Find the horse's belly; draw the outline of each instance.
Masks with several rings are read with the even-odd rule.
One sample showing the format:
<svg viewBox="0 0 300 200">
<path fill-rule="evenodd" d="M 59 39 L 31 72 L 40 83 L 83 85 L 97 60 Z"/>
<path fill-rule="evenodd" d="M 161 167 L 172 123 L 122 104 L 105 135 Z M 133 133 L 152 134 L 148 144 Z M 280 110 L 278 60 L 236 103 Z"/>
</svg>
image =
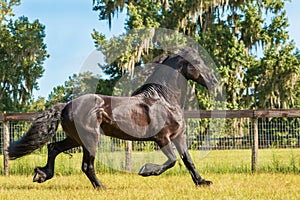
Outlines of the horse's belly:
<svg viewBox="0 0 300 200">
<path fill-rule="evenodd" d="M 116 125 L 114 125 L 103 122 L 101 125 L 101 133 L 105 134 L 104 135 L 113 137 L 125 140 L 137 140 L 135 141 L 141 140 L 143 141 L 152 140 L 153 137 L 152 136 L 148 137 L 145 137 L 145 135 L 141 135 L 140 133 L 132 132 L 129 133 L 125 132 L 122 130 Z"/>
</svg>

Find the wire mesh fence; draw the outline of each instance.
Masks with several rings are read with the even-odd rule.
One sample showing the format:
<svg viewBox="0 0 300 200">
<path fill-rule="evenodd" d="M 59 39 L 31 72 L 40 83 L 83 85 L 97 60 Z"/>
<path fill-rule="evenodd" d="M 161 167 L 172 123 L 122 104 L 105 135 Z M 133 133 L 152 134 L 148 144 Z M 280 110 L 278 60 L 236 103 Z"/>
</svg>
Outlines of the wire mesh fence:
<svg viewBox="0 0 300 200">
<path fill-rule="evenodd" d="M 186 131 L 188 148 L 192 151 L 196 159 L 207 160 L 207 163 L 203 163 L 205 170 L 214 171 L 216 165 L 215 159 L 219 165 L 224 167 L 224 163 L 231 160 L 228 166 L 242 170 L 251 171 L 251 149 L 253 145 L 253 121 L 249 118 L 213 119 L 205 119 L 194 118 L 186 120 Z M 293 149 L 300 148 L 300 118 L 258 118 L 258 146 L 262 155 L 266 154 L 266 157 L 269 157 L 269 163 L 280 168 L 278 160 L 279 160 L 281 153 L 273 149 L 286 149 L 287 154 L 291 154 L 288 149 Z M 98 145 L 98 154 L 97 158 L 100 163 L 106 163 L 110 162 L 110 165 L 124 165 L 125 159 L 126 141 L 101 135 Z M 143 160 L 139 157 L 144 156 L 148 153 L 154 153 L 158 152 L 159 154 L 155 159 L 159 160 L 164 159 L 157 145 L 153 142 L 134 141 L 132 144 L 132 150 L 134 154 L 133 160 Z M 25 121 L 9 123 L 10 142 L 15 141 L 25 134 L 32 122 Z M 300 169 L 300 155 L 293 152 L 286 165 L 289 166 L 295 161 L 296 171 Z M 65 138 L 65 133 L 59 128 L 56 134 L 50 142 L 59 141 Z M 0 151 L 3 155 L 3 125 L 0 121 Z M 47 157 L 47 149 L 45 148 L 36 151 L 35 154 L 43 157 Z M 72 154 L 81 153 L 81 148 L 76 148 L 66 152 Z M 151 160 L 151 156 L 146 156 L 146 160 Z M 69 170 L 73 170 L 72 166 L 68 166 Z M 268 149 L 267 153 L 262 149 Z M 209 152 L 209 156 L 203 159 Z M 236 157 L 235 161 L 232 161 L 233 157 Z M 264 166 L 270 166 L 269 164 Z"/>
<path fill-rule="evenodd" d="M 251 120 L 239 119 L 236 127 L 232 127 L 232 119 L 226 120 L 227 126 L 212 130 L 209 126 L 209 120 L 204 121 L 203 119 L 187 119 L 186 122 L 187 126 L 186 129 L 187 143 L 190 150 L 201 150 L 207 148 L 213 150 L 240 149 L 250 149 L 252 146 L 252 124 Z M 275 118 L 271 119 L 263 118 L 258 120 L 259 142 L 259 148 L 300 148 L 300 118 Z M 32 122 L 9 122 L 10 142 L 17 140 L 26 133 Z M 105 146 L 111 151 L 117 151 L 125 149 L 125 141 L 115 138 L 106 137 L 106 139 L 99 140 L 99 146 Z M 132 145 L 133 151 L 148 151 L 159 150 L 159 147 L 154 142 L 142 141 L 134 141 Z M 50 142 L 60 141 L 66 137 L 64 132 L 60 128 Z M 0 122 L 0 152 L 3 153 L 3 126 Z"/>
<path fill-rule="evenodd" d="M 300 120 L 297 118 L 290 119 L 286 118 L 274 118 L 270 120 L 266 119 L 260 119 L 259 122 L 258 126 L 259 130 L 259 147 L 262 148 L 273 148 L 271 147 L 280 148 L 299 148 L 300 146 Z"/>
</svg>

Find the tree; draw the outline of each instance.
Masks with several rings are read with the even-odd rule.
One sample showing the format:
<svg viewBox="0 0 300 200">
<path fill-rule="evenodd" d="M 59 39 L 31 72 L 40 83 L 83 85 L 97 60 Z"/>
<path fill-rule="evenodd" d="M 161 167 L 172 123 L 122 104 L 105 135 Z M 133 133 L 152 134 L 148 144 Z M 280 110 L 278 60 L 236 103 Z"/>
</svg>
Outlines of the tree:
<svg viewBox="0 0 300 200">
<path fill-rule="evenodd" d="M 216 0 L 212 1 L 202 0 L 198 1 L 166 0 L 155 1 L 151 0 L 131 1 L 94 0 L 94 10 L 99 11 L 99 18 L 108 20 L 111 25 L 112 19 L 117 13 L 126 8 L 127 12 L 127 20 L 124 26 L 128 32 L 140 28 L 153 27 L 168 28 L 185 34 L 192 38 L 205 48 L 216 63 L 220 76 L 220 81 L 226 93 L 227 109 L 289 108 L 300 107 L 300 53 L 287 33 L 288 22 L 284 8 L 285 0 L 262 0 L 258 1 L 254 0 L 247 1 L 243 0 Z M 119 54 L 118 66 L 134 74 L 135 63 L 145 62 L 159 53 L 154 50 L 145 48 L 151 45 L 145 45 L 148 39 L 144 39 L 140 46 L 136 45 L 124 55 Z M 122 45 L 129 46 L 131 40 L 122 36 L 109 40 L 94 30 L 93 37 L 98 48 L 103 51 L 108 47 L 108 49 Z M 232 135 L 243 135 L 243 119 L 233 119 L 227 121 L 224 133 Z M 205 91 L 202 87 L 197 86 L 196 88 L 201 109 L 214 109 Z M 117 56 L 108 55 L 112 58 Z"/>
<path fill-rule="evenodd" d="M 30 103 L 30 106 L 28 110 L 30 112 L 35 112 L 44 111 L 45 109 L 46 99 L 43 97 L 39 97 L 36 99 L 32 99 Z"/>
<path fill-rule="evenodd" d="M 41 78 L 44 71 L 43 64 L 48 55 L 46 51 L 46 46 L 44 42 L 45 32 L 45 27 L 36 20 L 33 23 L 29 22 L 28 18 L 23 16 L 15 20 L 6 18 L 12 15 L 12 6 L 19 5 L 20 1 L 16 0 L 6 1 L 1 0 L 0 3 L 0 28 L 0 61 L 0 111 L 22 111 L 27 109 L 34 89 L 38 89 L 37 79 Z"/>
<path fill-rule="evenodd" d="M 150 0 L 134 1 L 128 1 L 94 0 L 94 10 L 99 11 L 100 19 L 107 19 L 111 25 L 112 17 L 126 7 L 128 19 L 125 25 L 127 32 L 136 28 L 157 27 L 172 29 L 186 34 L 198 41 L 209 53 L 217 64 L 227 96 L 228 109 L 271 108 L 287 108 L 296 106 L 299 88 L 299 53 L 294 44 L 289 38 L 286 28 L 288 27 L 287 18 L 284 9 L 285 0 L 270 1 L 266 0 L 257 1 L 231 0 L 225 1 L 221 0 L 211 1 L 202 0 L 198 1 L 167 0 L 155 1 Z M 155 51 L 142 50 L 142 53 L 128 52 L 124 60 L 123 56 L 119 65 L 130 72 L 134 72 L 134 63 L 143 61 L 147 56 L 155 54 Z M 108 41 L 101 35 L 94 31 L 93 37 L 100 50 L 106 46 L 112 47 L 114 43 L 118 45 L 122 36 Z M 262 56 L 257 54 L 258 50 L 262 52 Z M 199 93 L 199 99 L 205 98 Z M 122 41 L 125 45 L 129 39 Z M 135 51 L 141 51 L 138 46 Z"/>
<path fill-rule="evenodd" d="M 13 12 L 12 14 L 12 9 L 15 5 L 16 6 L 20 5 L 20 0 L 1 0 L 0 3 L 0 23 L 1 25 L 3 21 L 9 16 L 14 16 Z"/>
<path fill-rule="evenodd" d="M 115 69 L 111 68 L 108 68 L 104 71 L 109 71 L 112 76 L 109 80 L 94 75 L 90 72 L 86 72 L 78 74 L 74 74 L 68 78 L 70 80 L 65 81 L 64 85 L 60 85 L 53 88 L 53 91 L 49 95 L 48 99 L 45 104 L 45 107 L 48 108 L 57 103 L 62 102 L 68 102 L 77 97 L 84 94 L 93 93 L 101 94 L 106 95 L 112 95 L 113 90 L 112 89 L 118 79 L 118 72 L 114 72 Z"/>
</svg>

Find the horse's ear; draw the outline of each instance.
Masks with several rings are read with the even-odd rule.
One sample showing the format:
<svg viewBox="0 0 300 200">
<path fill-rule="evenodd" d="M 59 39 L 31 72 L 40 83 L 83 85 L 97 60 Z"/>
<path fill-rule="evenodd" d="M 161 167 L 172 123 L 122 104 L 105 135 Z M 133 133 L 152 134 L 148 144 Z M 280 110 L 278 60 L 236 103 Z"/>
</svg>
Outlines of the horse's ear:
<svg viewBox="0 0 300 200">
<path fill-rule="evenodd" d="M 169 56 L 165 54 L 161 54 L 163 55 L 160 55 L 154 58 L 151 62 L 152 63 L 162 63 L 167 59 L 168 59 Z"/>
</svg>

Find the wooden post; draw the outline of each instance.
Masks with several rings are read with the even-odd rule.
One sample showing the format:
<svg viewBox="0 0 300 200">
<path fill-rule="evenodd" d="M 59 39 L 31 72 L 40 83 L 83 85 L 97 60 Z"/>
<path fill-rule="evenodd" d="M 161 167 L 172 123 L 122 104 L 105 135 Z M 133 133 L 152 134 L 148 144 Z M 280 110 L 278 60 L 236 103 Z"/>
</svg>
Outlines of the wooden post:
<svg viewBox="0 0 300 200">
<path fill-rule="evenodd" d="M 131 172 L 132 170 L 132 141 L 130 141 L 126 140 L 125 143 L 125 169 L 126 172 Z"/>
<path fill-rule="evenodd" d="M 9 175 L 9 159 L 8 150 L 10 138 L 9 131 L 9 122 L 7 121 L 3 121 L 3 131 L 4 129 L 3 134 L 3 145 L 4 149 L 3 147 L 4 164 L 4 175 L 7 176 Z"/>
<path fill-rule="evenodd" d="M 258 120 L 257 118 L 253 118 L 252 121 L 252 129 L 253 133 L 252 138 L 252 172 L 254 173 L 258 172 Z"/>
</svg>

